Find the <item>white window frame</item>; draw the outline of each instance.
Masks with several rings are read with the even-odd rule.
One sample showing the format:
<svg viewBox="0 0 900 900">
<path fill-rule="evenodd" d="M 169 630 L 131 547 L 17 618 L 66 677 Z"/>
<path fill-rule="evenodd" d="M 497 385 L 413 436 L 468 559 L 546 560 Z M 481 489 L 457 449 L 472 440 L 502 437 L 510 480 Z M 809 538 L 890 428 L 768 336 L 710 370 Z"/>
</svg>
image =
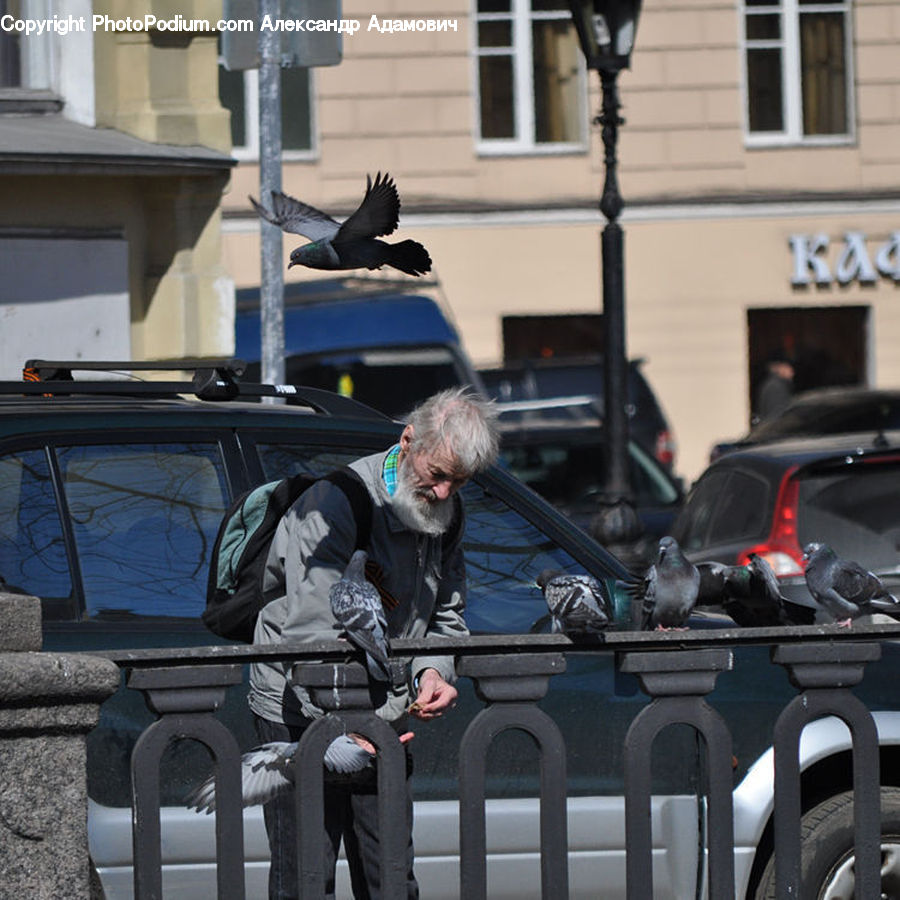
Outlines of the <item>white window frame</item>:
<svg viewBox="0 0 900 900">
<path fill-rule="evenodd" d="M 795 0 L 774 0 L 771 4 L 748 7 L 744 1 L 740 5 L 740 27 L 744 137 L 746 147 L 764 147 L 802 145 L 806 146 L 819 145 L 831 146 L 853 144 L 856 138 L 855 90 L 852 25 L 852 0 L 819 4 L 809 3 L 802 4 Z M 802 80 L 800 50 L 800 21 L 801 13 L 841 13 L 844 18 L 844 46 L 846 73 L 847 133 L 833 135 L 804 135 L 802 116 Z M 782 61 L 782 102 L 784 113 L 784 130 L 779 132 L 751 132 L 749 120 L 750 109 L 749 80 L 747 61 L 749 49 L 780 49 Z M 748 41 L 746 25 L 748 17 L 756 14 L 781 16 L 781 39 Z"/>
<path fill-rule="evenodd" d="M 18 32 L 21 58 L 21 86 L 7 89 L 11 95 L 20 95 L 26 98 L 30 95 L 51 93 L 64 101 L 62 115 L 67 119 L 91 126 L 95 125 L 94 43 L 92 28 L 86 27 L 84 31 L 73 30 L 63 35 L 47 29 L 42 34 Z M 26 20 L 52 20 L 54 14 L 64 17 L 71 15 L 77 20 L 83 18 L 88 24 L 91 20 L 92 0 L 66 0 L 64 12 L 59 9 L 60 4 L 54 0 L 21 0 L 19 18 Z"/>
<path fill-rule="evenodd" d="M 576 54 L 579 84 L 577 113 L 581 132 L 579 139 L 572 142 L 537 142 L 534 138 L 535 103 L 533 85 L 533 59 L 532 22 L 539 20 L 571 20 L 571 14 L 563 11 L 542 11 L 532 12 L 530 0 L 510 0 L 511 13 L 479 13 L 474 0 L 472 37 L 473 83 L 476 87 L 474 132 L 476 136 L 476 150 L 481 155 L 555 155 L 586 151 L 588 144 L 587 115 L 586 67 L 580 49 Z M 481 100 L 480 59 L 486 56 L 513 56 L 513 110 L 516 136 L 512 138 L 497 138 L 485 139 L 481 137 Z M 480 47 L 478 34 L 480 22 L 512 21 L 512 47 Z"/>
<path fill-rule="evenodd" d="M 259 160 L 259 108 L 258 69 L 247 69 L 242 72 L 244 84 L 244 108 L 246 128 L 244 145 L 233 145 L 231 154 L 240 161 L 254 162 Z M 314 83 L 315 75 L 314 69 L 309 69 L 309 95 L 311 147 L 307 150 L 289 149 L 282 149 L 282 159 L 286 161 L 308 161 L 318 157 L 317 124 Z"/>
</svg>

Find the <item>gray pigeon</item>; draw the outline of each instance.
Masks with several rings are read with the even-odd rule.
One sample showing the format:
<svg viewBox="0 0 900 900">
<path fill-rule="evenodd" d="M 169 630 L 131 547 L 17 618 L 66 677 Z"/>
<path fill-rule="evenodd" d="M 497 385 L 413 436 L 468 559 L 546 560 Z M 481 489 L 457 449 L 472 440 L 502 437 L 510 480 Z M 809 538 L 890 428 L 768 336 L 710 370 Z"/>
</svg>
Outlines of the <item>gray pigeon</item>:
<svg viewBox="0 0 900 900">
<path fill-rule="evenodd" d="M 294 785 L 294 768 L 293 759 L 298 747 L 298 742 L 271 742 L 249 751 L 241 757 L 242 800 L 245 807 L 265 803 Z M 374 757 L 349 735 L 340 735 L 328 747 L 324 755 L 324 764 L 330 771 L 347 774 L 361 771 L 373 763 Z M 185 802 L 188 807 L 209 814 L 216 809 L 215 779 L 212 775 L 188 795 Z"/>
<path fill-rule="evenodd" d="M 432 263 L 427 250 L 419 243 L 409 239 L 391 244 L 376 238 L 392 233 L 398 226 L 400 202 L 396 187 L 390 175 L 378 172 L 374 181 L 367 175 L 367 189 L 360 207 L 341 224 L 328 215 L 280 191 L 273 191 L 271 195 L 272 209 L 268 210 L 250 196 L 250 202 L 262 218 L 286 231 L 308 238 L 311 242 L 292 251 L 289 266 L 302 265 L 310 268 L 328 270 L 343 270 L 359 268 L 378 269 L 387 264 L 410 275 L 418 276 L 430 271 Z"/>
<path fill-rule="evenodd" d="M 743 566 L 729 566 L 715 562 L 696 563 L 701 576 L 698 597 L 698 605 L 719 605 L 741 627 L 770 627 L 789 624 L 813 624 L 815 609 L 791 601 L 782 594 L 779 582 L 769 563 L 757 554 L 751 554 L 748 563 Z"/>
<path fill-rule="evenodd" d="M 609 599 L 599 581 L 588 575 L 569 574 L 559 570 L 546 569 L 537 577 L 536 584 L 542 591 L 552 618 L 552 632 L 574 634 L 597 633 L 605 630 L 613 616 Z"/>
<path fill-rule="evenodd" d="M 381 597 L 374 585 L 366 579 L 365 570 L 367 555 L 362 549 L 353 553 L 342 577 L 331 587 L 329 597 L 333 614 L 346 633 L 348 639 L 365 652 L 369 674 L 378 681 L 392 681 L 392 676 L 386 635 L 387 624 Z"/>
<path fill-rule="evenodd" d="M 700 574 L 697 568 L 687 560 L 674 538 L 667 536 L 660 539 L 657 559 L 647 572 L 642 587 L 641 630 L 665 630 L 684 627 L 697 601 L 700 584 Z"/>
<path fill-rule="evenodd" d="M 814 599 L 842 626 L 850 626 L 853 619 L 869 614 L 882 613 L 900 619 L 900 601 L 887 591 L 880 579 L 854 561 L 842 559 L 826 544 L 810 543 L 804 549 L 804 559 L 807 563 L 805 574 L 807 586 Z"/>
</svg>

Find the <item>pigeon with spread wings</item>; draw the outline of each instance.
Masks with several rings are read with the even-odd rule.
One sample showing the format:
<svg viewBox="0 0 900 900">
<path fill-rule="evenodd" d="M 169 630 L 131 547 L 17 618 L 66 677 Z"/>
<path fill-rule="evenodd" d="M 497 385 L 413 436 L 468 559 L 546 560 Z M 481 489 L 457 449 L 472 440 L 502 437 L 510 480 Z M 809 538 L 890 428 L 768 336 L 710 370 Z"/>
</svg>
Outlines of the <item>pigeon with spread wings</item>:
<svg viewBox="0 0 900 900">
<path fill-rule="evenodd" d="M 418 276 L 431 271 L 432 262 L 426 249 L 419 243 L 409 239 L 392 244 L 378 239 L 394 232 L 398 225 L 400 202 L 396 186 L 390 175 L 378 172 L 374 181 L 368 175 L 366 193 L 359 207 L 341 224 L 329 215 L 280 191 L 271 191 L 271 210 L 267 209 L 251 197 L 250 202 L 261 217 L 285 231 L 307 237 L 311 242 L 292 251 L 289 266 L 302 265 L 310 268 L 328 270 L 343 270 L 359 268 L 378 269 L 387 264 L 410 275 Z"/>
</svg>

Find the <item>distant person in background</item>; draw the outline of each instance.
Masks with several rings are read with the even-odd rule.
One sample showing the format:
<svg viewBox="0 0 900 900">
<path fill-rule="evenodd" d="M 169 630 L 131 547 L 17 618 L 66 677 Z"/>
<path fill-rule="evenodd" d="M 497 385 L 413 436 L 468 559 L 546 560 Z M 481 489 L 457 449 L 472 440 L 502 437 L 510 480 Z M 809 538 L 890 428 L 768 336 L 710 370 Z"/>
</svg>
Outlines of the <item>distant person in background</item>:
<svg viewBox="0 0 900 900">
<path fill-rule="evenodd" d="M 795 370 L 792 362 L 785 355 L 774 355 L 767 364 L 767 374 L 760 386 L 757 394 L 756 415 L 758 420 L 764 420 L 782 411 L 788 404 L 794 393 L 794 382 Z"/>
</svg>

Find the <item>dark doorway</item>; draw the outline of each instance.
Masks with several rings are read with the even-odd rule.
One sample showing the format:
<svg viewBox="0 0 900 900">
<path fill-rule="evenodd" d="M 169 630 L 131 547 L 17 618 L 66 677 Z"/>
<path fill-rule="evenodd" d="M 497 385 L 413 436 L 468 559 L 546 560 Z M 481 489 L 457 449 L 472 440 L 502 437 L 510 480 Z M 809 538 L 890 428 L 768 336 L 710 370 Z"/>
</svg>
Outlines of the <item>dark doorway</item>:
<svg viewBox="0 0 900 900">
<path fill-rule="evenodd" d="M 581 357 L 602 354 L 604 347 L 603 315 L 597 314 L 534 315 L 515 315 L 502 317 L 502 330 L 505 366 L 526 360 L 556 357 Z"/>
<path fill-rule="evenodd" d="M 869 306 L 860 306 L 748 309 L 747 314 L 751 416 L 755 415 L 758 389 L 766 374 L 769 361 L 778 356 L 788 357 L 794 367 L 794 393 L 816 388 L 844 385 L 866 385 L 867 379 Z"/>
</svg>

